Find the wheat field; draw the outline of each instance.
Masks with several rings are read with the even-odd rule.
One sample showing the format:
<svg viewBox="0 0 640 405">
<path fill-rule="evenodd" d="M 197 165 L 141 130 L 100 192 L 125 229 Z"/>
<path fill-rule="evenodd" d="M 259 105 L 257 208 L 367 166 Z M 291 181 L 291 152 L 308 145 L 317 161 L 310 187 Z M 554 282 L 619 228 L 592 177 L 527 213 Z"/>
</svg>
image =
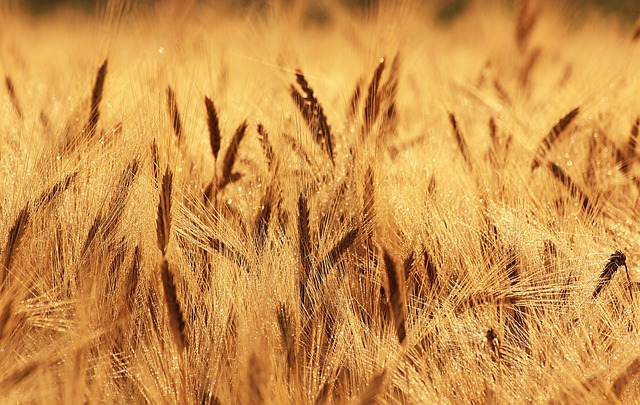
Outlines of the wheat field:
<svg viewBox="0 0 640 405">
<path fill-rule="evenodd" d="M 430 3 L 382 1 L 365 8 L 350 8 L 339 2 L 280 1 L 230 6 L 226 3 L 174 2 L 136 7 L 133 1 L 107 1 L 91 16 L 69 11 L 35 18 L 7 4 L 0 5 L 0 72 L 5 80 L 0 96 L 0 399 L 1 403 L 360 404 L 635 403 L 640 402 L 640 273 L 640 170 L 636 145 L 640 123 L 640 32 L 631 22 L 589 13 L 574 14 L 553 2 L 474 2 L 451 22 L 436 18 L 437 8 Z"/>
</svg>

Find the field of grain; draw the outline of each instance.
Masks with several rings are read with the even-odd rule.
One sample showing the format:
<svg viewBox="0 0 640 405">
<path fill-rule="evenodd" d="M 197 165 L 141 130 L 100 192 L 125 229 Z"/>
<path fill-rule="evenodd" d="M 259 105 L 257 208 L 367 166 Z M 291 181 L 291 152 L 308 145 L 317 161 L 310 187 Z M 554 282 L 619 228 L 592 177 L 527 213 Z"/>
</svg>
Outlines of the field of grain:
<svg viewBox="0 0 640 405">
<path fill-rule="evenodd" d="M 340 2 L 279 1 L 247 3 L 241 7 L 192 1 L 135 7 L 133 2 L 109 1 L 91 16 L 69 11 L 43 17 L 32 17 L 4 4 L 0 8 L 0 205 L 0 403 L 366 404 L 634 403 L 640 399 L 640 221 L 640 171 L 637 146 L 640 117 L 640 31 L 631 23 L 586 12 L 576 15 L 551 2 L 473 2 L 451 21 L 436 17 L 437 7 L 419 2 L 383 2 L 352 9 Z"/>
</svg>

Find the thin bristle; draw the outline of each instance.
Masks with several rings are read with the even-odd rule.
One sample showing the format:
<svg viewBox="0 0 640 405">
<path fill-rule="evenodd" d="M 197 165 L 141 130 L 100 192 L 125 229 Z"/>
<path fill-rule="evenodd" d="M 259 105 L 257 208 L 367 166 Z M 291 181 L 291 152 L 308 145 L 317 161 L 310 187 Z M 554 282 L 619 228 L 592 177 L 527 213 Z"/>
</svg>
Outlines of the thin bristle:
<svg viewBox="0 0 640 405">
<path fill-rule="evenodd" d="M 400 344 L 404 345 L 406 337 L 406 327 L 405 323 L 406 315 L 406 298 L 404 274 L 398 269 L 393 260 L 387 251 L 383 248 L 383 255 L 387 277 L 389 302 L 390 311 L 394 321 L 394 327 Z"/>
<path fill-rule="evenodd" d="M 210 139 L 210 143 L 213 155 L 215 160 L 217 159 L 221 144 L 221 136 L 218 117 L 215 107 L 211 99 L 205 96 L 205 104 L 207 115 L 207 122 L 209 131 Z"/>
<path fill-rule="evenodd" d="M 579 113 L 580 111 L 580 107 L 576 107 L 559 120 L 541 142 L 538 148 L 536 155 L 532 164 L 532 170 L 538 167 L 542 162 L 547 153 L 560 136 Z"/>
<path fill-rule="evenodd" d="M 177 297 L 177 293 L 173 275 L 170 270 L 167 260 L 163 260 L 161 264 L 161 273 L 163 286 L 165 297 L 165 301 L 167 305 L 168 315 L 170 326 L 174 341 L 180 354 L 183 351 L 186 343 L 184 331 L 185 331 L 185 324 L 181 307 Z"/>
<path fill-rule="evenodd" d="M 99 109 L 103 91 L 107 70 L 107 65 L 108 61 L 106 58 L 98 70 L 92 92 L 91 101 L 91 106 L 90 115 L 86 127 L 86 131 L 89 137 L 93 137 L 95 134 L 97 125 L 100 115 Z"/>
<path fill-rule="evenodd" d="M 157 224 L 156 222 L 157 240 L 158 246 L 164 256 L 166 253 L 166 249 L 169 242 L 171 223 L 171 199 L 173 172 L 167 167 L 163 177 L 157 214 Z"/>
<path fill-rule="evenodd" d="M 224 157 L 221 176 L 218 183 L 218 189 L 221 190 L 232 180 L 231 177 L 234 165 L 236 161 L 240 144 L 246 132 L 247 127 L 247 123 L 245 119 L 237 129 L 227 149 Z"/>
</svg>

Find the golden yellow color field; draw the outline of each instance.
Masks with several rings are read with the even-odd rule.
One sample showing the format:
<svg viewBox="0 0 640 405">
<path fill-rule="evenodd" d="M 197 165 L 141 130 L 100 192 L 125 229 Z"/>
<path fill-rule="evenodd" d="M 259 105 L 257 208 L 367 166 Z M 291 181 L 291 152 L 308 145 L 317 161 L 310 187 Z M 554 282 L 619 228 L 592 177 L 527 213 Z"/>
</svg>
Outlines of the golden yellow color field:
<svg viewBox="0 0 640 405">
<path fill-rule="evenodd" d="M 429 404 L 568 403 L 634 403 L 640 399 L 640 172 L 637 142 L 640 120 L 640 30 L 610 17 L 571 14 L 553 2 L 474 2 L 451 22 L 435 18 L 435 6 L 418 2 L 384 2 L 360 9 L 333 2 L 274 1 L 235 7 L 194 1 L 135 7 L 133 2 L 111 1 L 89 16 L 71 12 L 36 18 L 3 4 L 0 10 L 0 214 L 0 403 L 302 404 L 385 403 Z"/>
</svg>

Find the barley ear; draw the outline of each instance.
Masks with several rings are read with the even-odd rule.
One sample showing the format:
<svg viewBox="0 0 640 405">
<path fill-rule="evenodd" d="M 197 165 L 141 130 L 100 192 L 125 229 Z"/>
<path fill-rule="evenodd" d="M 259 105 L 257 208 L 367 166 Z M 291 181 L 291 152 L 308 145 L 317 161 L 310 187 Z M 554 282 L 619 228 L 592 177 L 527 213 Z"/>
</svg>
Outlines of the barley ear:
<svg viewBox="0 0 640 405">
<path fill-rule="evenodd" d="M 6 334 L 9 329 L 11 316 L 13 313 L 14 299 L 10 299 L 5 304 L 0 315 L 0 343 L 2 343 L 4 338 Z"/>
<path fill-rule="evenodd" d="M 369 405 L 380 401 L 376 399 L 384 389 L 387 370 L 385 369 L 380 373 L 373 376 L 368 385 L 365 391 L 360 398 L 359 405 Z"/>
<path fill-rule="evenodd" d="M 403 272 L 399 270 L 391 257 L 387 251 L 383 248 L 383 254 L 387 279 L 387 283 L 390 311 L 394 321 L 394 327 L 400 344 L 404 346 L 406 338 L 406 327 L 405 323 L 406 317 L 406 303 L 405 280 Z"/>
<path fill-rule="evenodd" d="M 618 250 L 611 255 L 599 277 L 597 285 L 592 295 L 595 300 L 602 291 L 611 281 L 620 266 L 624 265 L 626 266 L 626 255 Z"/>
<path fill-rule="evenodd" d="M 265 386 L 267 381 L 265 373 L 264 366 L 255 353 L 253 353 L 250 358 L 249 363 L 249 368 L 247 378 L 248 400 L 248 404 L 253 405 L 260 405 L 265 403 Z"/>
<path fill-rule="evenodd" d="M 158 207 L 156 228 L 157 232 L 157 238 L 158 246 L 164 257 L 166 254 L 166 249 L 169 242 L 171 223 L 171 204 L 172 182 L 173 174 L 171 170 L 167 167 L 163 177 Z"/>
<path fill-rule="evenodd" d="M 18 118 L 23 119 L 23 115 L 22 110 L 19 103 L 11 77 L 7 75 L 5 78 L 5 86 L 9 95 L 10 99 L 15 111 Z"/>
<path fill-rule="evenodd" d="M 272 169 L 273 165 L 274 155 L 273 148 L 269 140 L 268 133 L 262 124 L 258 124 L 257 129 L 259 136 L 259 140 L 269 169 Z"/>
<path fill-rule="evenodd" d="M 385 59 L 381 58 L 375 70 L 371 81 L 369 85 L 363 113 L 364 126 L 363 127 L 363 136 L 368 135 L 374 125 L 379 113 L 380 95 L 378 90 L 381 82 L 381 77 L 385 67 Z"/>
<path fill-rule="evenodd" d="M 169 85 L 166 90 L 167 98 L 167 106 L 173 130 L 176 136 L 179 145 L 183 142 L 182 129 L 182 125 L 176 99 L 175 93 Z"/>
<path fill-rule="evenodd" d="M 356 242 L 360 230 L 359 228 L 355 228 L 345 234 L 341 240 L 332 248 L 318 265 L 315 272 L 317 279 L 317 286 L 321 286 L 329 272 L 340 260 L 350 247 Z"/>
<path fill-rule="evenodd" d="M 151 149 L 152 165 L 154 178 L 157 184 L 158 181 L 159 183 L 159 175 L 160 171 L 159 167 L 158 148 L 157 143 L 155 138 L 154 138 L 151 145 Z"/>
<path fill-rule="evenodd" d="M 178 351 L 180 354 L 184 350 L 186 342 L 185 335 L 185 324 L 181 307 L 177 297 L 176 284 L 175 286 L 173 275 L 170 270 L 167 260 L 163 260 L 161 264 L 161 273 L 163 286 L 168 313 L 171 332 Z"/>
<path fill-rule="evenodd" d="M 540 143 L 531 167 L 532 171 L 540 166 L 546 154 L 565 131 L 565 130 L 580 112 L 580 107 L 576 107 L 564 116 L 556 123 L 545 137 Z"/>
<path fill-rule="evenodd" d="M 449 113 L 449 119 L 453 130 L 453 134 L 457 145 L 460 152 L 465 162 L 470 169 L 472 168 L 472 164 L 470 158 L 467 144 L 460 130 L 455 116 L 453 113 Z"/>
<path fill-rule="evenodd" d="M 526 50 L 531 33 L 537 21 L 539 13 L 539 9 L 531 10 L 531 2 L 528 0 L 524 0 L 523 2 L 517 19 L 515 35 L 516 43 L 520 51 L 523 52 Z"/>
<path fill-rule="evenodd" d="M 205 96 L 205 106 L 207 114 L 207 122 L 209 131 L 210 139 L 210 143 L 214 160 L 217 160 L 218 154 L 220 149 L 221 141 L 221 136 L 220 132 L 218 116 L 214 105 L 211 99 Z"/>
<path fill-rule="evenodd" d="M 234 165 L 236 161 L 240 143 L 244 137 L 247 127 L 247 123 L 245 119 L 237 129 L 225 153 L 223 163 L 221 176 L 219 180 L 217 189 L 220 190 L 224 188 L 227 184 L 231 182 L 231 177 Z"/>
<path fill-rule="evenodd" d="M 101 102 L 105 79 L 106 77 L 108 60 L 106 58 L 98 70 L 92 92 L 91 101 L 91 107 L 90 114 L 85 131 L 91 139 L 95 134 L 97 125 L 100 115 L 99 107 Z"/>
<path fill-rule="evenodd" d="M 267 237 L 271 215 L 275 204 L 273 193 L 271 186 L 268 186 L 261 200 L 254 219 L 254 235 L 258 250 L 262 250 Z"/>
<path fill-rule="evenodd" d="M 630 137 L 627 144 L 627 159 L 630 159 L 636 156 L 636 148 L 638 137 L 640 125 L 640 116 L 634 122 L 633 127 L 632 125 Z"/>
<path fill-rule="evenodd" d="M 611 391 L 619 398 L 620 398 L 626 388 L 635 376 L 636 377 L 640 372 L 640 358 L 636 358 L 623 372 L 616 377 L 611 387 Z"/>
<path fill-rule="evenodd" d="M 20 246 L 30 219 L 30 211 L 29 204 L 26 204 L 16 218 L 9 232 L 6 244 L 2 252 L 2 267 L 0 270 L 0 288 L 4 286 L 8 273 L 11 269 L 13 263 L 17 252 Z"/>
<path fill-rule="evenodd" d="M 312 269 L 311 256 L 311 239 L 309 221 L 309 214 L 308 201 L 306 195 L 301 192 L 298 201 L 298 229 L 299 251 L 302 273 L 299 280 L 301 297 L 301 303 L 305 306 L 308 298 L 306 288 L 308 284 Z"/>
<path fill-rule="evenodd" d="M 587 195 L 571 178 L 560 166 L 553 162 L 549 162 L 548 166 L 550 170 L 554 177 L 562 183 L 569 191 L 572 196 L 581 199 L 582 207 L 585 212 L 593 212 L 593 207 Z"/>
<path fill-rule="evenodd" d="M 301 113 L 316 142 L 328 155 L 332 163 L 335 164 L 334 160 L 333 141 L 330 127 L 322 106 L 316 97 L 313 90 L 308 83 L 302 71 L 298 69 L 295 73 L 297 82 L 304 93 L 303 96 L 292 84 L 290 92 L 293 99 Z"/>
<path fill-rule="evenodd" d="M 286 356 L 287 370 L 290 379 L 291 379 L 291 375 L 296 369 L 296 348 L 295 325 L 293 316 L 286 305 L 283 302 L 277 312 L 277 318 L 282 340 L 283 348 Z"/>
</svg>

